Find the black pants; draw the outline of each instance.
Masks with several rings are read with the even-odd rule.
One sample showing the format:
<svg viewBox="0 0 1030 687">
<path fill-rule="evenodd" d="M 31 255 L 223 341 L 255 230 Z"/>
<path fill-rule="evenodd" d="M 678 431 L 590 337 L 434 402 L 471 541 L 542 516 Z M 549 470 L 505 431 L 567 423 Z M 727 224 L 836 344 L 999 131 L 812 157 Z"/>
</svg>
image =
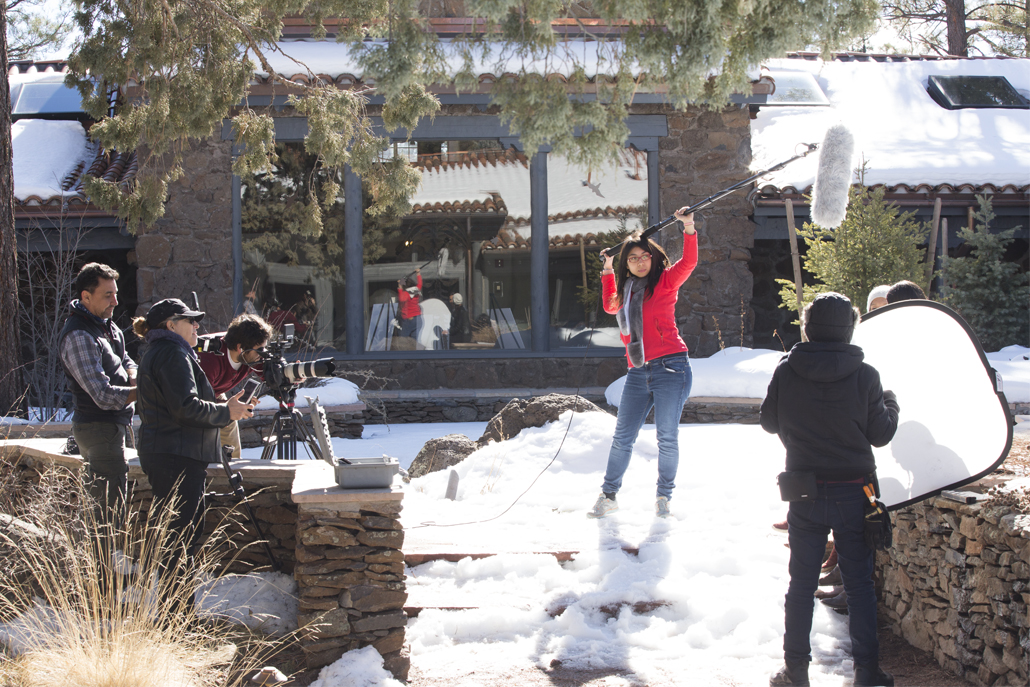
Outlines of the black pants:
<svg viewBox="0 0 1030 687">
<path fill-rule="evenodd" d="M 162 555 L 161 568 L 162 578 L 179 569 L 183 562 L 181 556 L 186 555 L 186 573 L 192 566 L 192 560 L 199 549 L 203 537 L 205 508 L 204 499 L 207 471 L 207 463 L 172 454 L 149 454 L 140 456 L 140 464 L 151 485 L 153 496 L 153 503 L 151 507 L 152 518 L 158 517 L 165 508 L 174 508 L 176 513 L 169 522 L 170 547 Z"/>
</svg>

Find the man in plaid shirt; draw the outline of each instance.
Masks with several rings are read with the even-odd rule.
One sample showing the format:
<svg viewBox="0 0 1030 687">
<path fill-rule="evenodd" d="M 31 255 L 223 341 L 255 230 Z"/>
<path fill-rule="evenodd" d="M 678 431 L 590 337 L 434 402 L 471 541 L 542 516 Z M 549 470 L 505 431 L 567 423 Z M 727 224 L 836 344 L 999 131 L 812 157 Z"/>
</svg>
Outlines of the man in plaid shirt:
<svg viewBox="0 0 1030 687">
<path fill-rule="evenodd" d="M 96 262 L 84 265 L 73 284 L 73 293 L 79 296 L 71 302 L 69 316 L 59 338 L 59 353 L 74 399 L 73 434 L 84 461 L 91 494 L 100 506 L 98 513 L 100 522 L 109 523 L 123 508 L 127 477 L 127 466 L 124 451 L 126 432 L 130 430 L 136 391 L 136 363 L 127 355 L 123 333 L 110 319 L 117 304 L 117 270 Z"/>
</svg>

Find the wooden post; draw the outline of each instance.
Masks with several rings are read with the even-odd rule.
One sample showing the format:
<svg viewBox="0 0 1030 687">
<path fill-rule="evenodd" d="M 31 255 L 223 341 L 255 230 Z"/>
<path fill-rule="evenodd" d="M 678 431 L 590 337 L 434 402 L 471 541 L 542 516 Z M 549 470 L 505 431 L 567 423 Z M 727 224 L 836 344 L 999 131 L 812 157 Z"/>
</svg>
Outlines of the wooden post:
<svg viewBox="0 0 1030 687">
<path fill-rule="evenodd" d="M 948 254 L 949 245 L 948 240 L 948 222 L 946 217 L 941 222 L 942 247 L 941 254 L 941 268 L 942 276 L 945 271 Z M 941 288 L 941 296 L 947 296 L 947 283 L 946 279 L 942 277 Z"/>
<path fill-rule="evenodd" d="M 933 279 L 933 271 L 936 255 L 936 247 L 940 218 L 942 202 L 940 196 L 935 199 L 931 228 L 931 231 L 925 258 L 925 267 L 926 293 L 930 295 Z"/>
<path fill-rule="evenodd" d="M 967 225 L 970 232 L 975 232 L 974 219 L 974 208 L 971 206 L 967 208 Z"/>
<path fill-rule="evenodd" d="M 785 206 L 788 229 L 791 247 L 791 253 L 795 283 L 796 296 L 799 316 L 799 322 L 802 311 L 803 288 L 798 247 L 792 201 L 788 197 L 785 201 Z M 808 341 L 804 331 L 804 327 L 801 327 L 801 333 L 802 341 Z"/>
<path fill-rule="evenodd" d="M 584 290 L 588 288 L 588 283 L 586 267 L 585 252 L 585 248 L 583 236 L 581 235 L 579 239 L 579 243 L 582 275 L 582 283 Z"/>
</svg>

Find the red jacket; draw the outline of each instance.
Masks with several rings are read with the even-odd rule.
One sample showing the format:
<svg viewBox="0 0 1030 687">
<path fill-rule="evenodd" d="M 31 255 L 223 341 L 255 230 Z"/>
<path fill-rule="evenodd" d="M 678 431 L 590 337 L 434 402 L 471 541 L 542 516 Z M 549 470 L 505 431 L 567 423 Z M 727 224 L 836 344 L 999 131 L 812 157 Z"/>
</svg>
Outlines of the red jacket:
<svg viewBox="0 0 1030 687">
<path fill-rule="evenodd" d="M 644 354 L 647 362 L 666 355 L 689 350 L 680 336 L 675 319 L 675 308 L 680 288 L 696 267 L 698 259 L 697 234 L 684 234 L 683 257 L 663 272 L 650 298 L 643 302 L 643 336 Z M 619 308 L 616 292 L 615 274 L 602 275 L 602 301 L 606 313 L 615 314 Z M 625 345 L 630 342 L 630 336 L 619 334 Z M 629 361 L 627 352 L 628 367 L 634 367 Z"/>
<path fill-rule="evenodd" d="M 198 354 L 200 366 L 217 395 L 225 394 L 245 379 L 254 369 L 243 363 L 237 371 L 232 368 L 227 350 L 220 354 L 202 352 Z"/>
<path fill-rule="evenodd" d="M 398 294 L 400 305 L 400 319 L 411 319 L 422 314 L 418 297 L 412 297 L 404 288 L 399 286 L 398 289 Z M 417 275 L 417 288 L 421 291 L 423 284 L 422 276 L 419 272 Z"/>
</svg>

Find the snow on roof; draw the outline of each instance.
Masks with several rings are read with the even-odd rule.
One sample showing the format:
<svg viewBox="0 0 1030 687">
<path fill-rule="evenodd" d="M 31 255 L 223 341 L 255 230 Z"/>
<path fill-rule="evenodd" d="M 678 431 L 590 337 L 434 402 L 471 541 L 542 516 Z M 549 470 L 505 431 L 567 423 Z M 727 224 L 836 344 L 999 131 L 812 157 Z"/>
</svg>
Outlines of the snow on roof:
<svg viewBox="0 0 1030 687">
<path fill-rule="evenodd" d="M 548 208 L 550 237 L 614 230 L 618 222 L 616 214 L 646 212 L 647 202 L 647 177 L 646 154 L 627 149 L 623 153 L 618 164 L 602 169 L 590 170 L 553 155 L 548 157 Z M 519 225 L 518 233 L 527 239 L 530 235 L 530 189 L 529 170 L 523 160 L 499 156 L 494 164 L 447 164 L 427 167 L 423 172 L 421 186 L 411 200 L 415 208 L 430 208 L 446 204 L 459 205 L 473 201 L 484 203 L 496 197 L 502 201 L 507 210 L 507 219 Z M 637 223 L 631 221 L 628 228 L 633 229 Z"/>
<path fill-rule="evenodd" d="M 616 74 L 617 66 L 611 59 L 613 54 L 621 51 L 621 43 L 592 40 L 574 39 L 559 42 L 554 51 L 554 55 L 546 59 L 525 59 L 513 54 L 502 58 L 498 56 L 504 47 L 494 43 L 492 56 L 488 60 L 477 59 L 472 66 L 472 72 L 478 76 L 491 75 L 498 77 L 505 73 L 515 73 L 524 70 L 529 73 L 570 77 L 577 64 L 583 68 L 588 78 Z M 277 42 L 275 52 L 265 52 L 268 63 L 276 73 L 288 77 L 309 72 L 336 79 L 345 74 L 361 79 L 363 71 L 349 44 L 328 40 L 303 38 Z M 447 39 L 440 39 L 440 45 L 448 64 L 447 73 L 452 77 L 462 69 L 463 61 L 455 44 Z M 270 76 L 259 64 L 254 72 L 263 79 Z M 363 44 L 369 47 L 387 44 L 379 40 Z M 635 77 L 640 74 L 639 66 L 633 65 L 630 71 Z M 756 67 L 748 75 L 757 80 L 759 73 Z"/>
<path fill-rule="evenodd" d="M 25 119 L 12 124 L 14 195 L 17 200 L 25 200 L 33 196 L 42 200 L 57 196 L 63 196 L 62 181 L 92 154 L 83 126 L 78 121 L 57 121 Z"/>
<path fill-rule="evenodd" d="M 1003 76 L 1026 97 L 1030 96 L 1030 59 L 1007 59 L 892 62 L 831 62 L 784 59 L 768 61 L 763 67 L 771 72 L 808 72 L 814 76 L 831 103 L 830 107 L 762 107 L 751 124 L 754 171 L 765 169 L 798 153 L 798 143 L 820 143 L 827 128 L 839 121 L 849 128 L 855 137 L 856 167 L 861 156 L 868 163 L 865 185 L 929 184 L 1030 185 L 1030 111 L 1019 109 L 944 109 L 931 98 L 926 89 L 929 75 Z M 795 162 L 759 182 L 759 186 L 773 185 L 781 189 L 790 186 L 803 191 L 813 183 L 818 160 L 814 155 Z"/>
<path fill-rule="evenodd" d="M 363 70 L 349 43 L 339 43 L 334 40 L 305 39 L 285 40 L 276 44 L 276 52 L 266 52 L 268 63 L 277 73 L 287 77 L 310 72 L 335 78 L 346 75 L 363 78 Z M 603 45 L 610 54 L 614 44 L 575 40 L 562 42 L 556 52 L 556 56 L 546 60 L 525 60 L 515 57 L 502 60 L 495 57 L 489 61 L 478 60 L 472 67 L 476 75 L 491 74 L 498 76 L 506 72 L 516 72 L 523 69 L 531 73 L 571 75 L 574 66 L 573 57 L 583 66 L 588 76 L 613 73 L 612 63 L 602 57 L 598 48 Z M 448 64 L 448 74 L 452 76 L 461 70 L 463 63 L 456 46 L 450 40 L 442 39 L 440 45 Z M 258 65 L 254 73 L 266 79 L 269 73 Z M 367 47 L 386 46 L 385 42 L 365 42 Z"/>
</svg>

